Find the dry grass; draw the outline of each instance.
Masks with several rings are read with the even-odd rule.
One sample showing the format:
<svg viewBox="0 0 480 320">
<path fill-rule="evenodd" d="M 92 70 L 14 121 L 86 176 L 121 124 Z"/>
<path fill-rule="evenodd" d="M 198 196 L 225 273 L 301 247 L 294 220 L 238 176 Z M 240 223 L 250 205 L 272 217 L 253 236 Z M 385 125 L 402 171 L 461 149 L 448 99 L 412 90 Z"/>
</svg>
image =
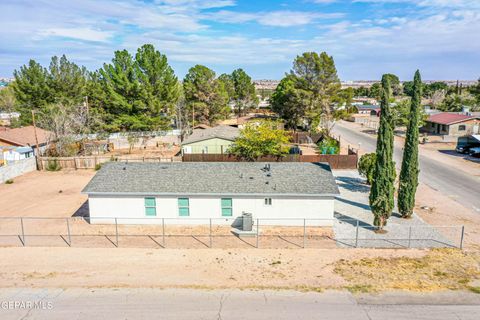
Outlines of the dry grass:
<svg viewBox="0 0 480 320">
<path fill-rule="evenodd" d="M 477 287 L 470 285 L 476 280 L 480 279 L 480 252 L 469 253 L 454 249 L 437 249 L 431 251 L 423 257 L 415 258 L 405 257 L 387 258 L 365 258 L 357 260 L 340 260 L 336 262 L 334 271 L 345 279 L 349 283 L 344 287 L 353 292 L 370 292 L 392 290 L 427 291 L 448 290 L 470 290 L 474 292 L 478 291 Z"/>
</svg>

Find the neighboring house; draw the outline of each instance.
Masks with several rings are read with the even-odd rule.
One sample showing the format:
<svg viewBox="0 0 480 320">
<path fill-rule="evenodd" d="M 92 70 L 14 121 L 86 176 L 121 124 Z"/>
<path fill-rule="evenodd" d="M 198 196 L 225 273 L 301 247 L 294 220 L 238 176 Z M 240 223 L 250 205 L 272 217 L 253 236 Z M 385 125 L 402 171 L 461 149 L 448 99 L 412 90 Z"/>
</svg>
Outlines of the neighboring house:
<svg viewBox="0 0 480 320">
<path fill-rule="evenodd" d="M 8 164 L 13 163 L 17 161 L 33 157 L 34 156 L 33 149 L 30 147 L 13 147 L 9 146 L 11 147 L 0 147 L 0 155 L 1 153 L 0 159 L 3 163 Z"/>
<path fill-rule="evenodd" d="M 195 126 L 194 125 L 193 129 L 206 129 L 211 128 L 211 126 L 204 124 L 199 124 Z"/>
<path fill-rule="evenodd" d="M 359 105 L 367 104 L 372 105 L 379 105 L 379 103 L 375 98 L 363 97 L 355 97 L 354 96 L 352 105 L 353 104 L 358 106 Z"/>
<path fill-rule="evenodd" d="M 243 116 L 241 117 L 224 120 L 219 123 L 222 125 L 226 125 L 238 128 L 239 129 L 243 129 L 250 123 L 257 124 L 261 121 L 266 120 L 270 120 L 275 121 L 279 119 L 277 118 L 279 117 L 265 114 L 251 114 L 249 115 Z M 284 125 L 282 122 L 278 122 L 278 129 L 284 129 Z"/>
<path fill-rule="evenodd" d="M 200 129 L 194 129 L 192 134 L 185 139 L 182 143 L 182 154 L 218 154 L 225 153 L 240 133 L 240 129 L 226 125 L 216 126 L 216 127 Z"/>
<path fill-rule="evenodd" d="M 157 164 L 159 163 L 129 163 L 109 162 L 102 167 L 82 191 L 89 199 L 90 223 L 115 223 L 115 219 L 122 224 L 161 224 L 163 218 L 170 224 L 208 224 L 211 218 L 213 224 L 230 224 L 244 213 L 251 213 L 254 219 L 263 219 L 261 225 L 303 225 L 306 217 L 308 225 L 332 225 L 334 214 L 334 198 L 338 195 L 339 191 L 329 165 L 325 163 L 302 163 L 298 162 L 282 163 L 240 162 L 188 162 Z"/>
<path fill-rule="evenodd" d="M 28 126 L 24 127 L 11 129 L 7 128 L 0 128 L 0 147 L 12 146 L 21 147 L 31 147 L 35 150 L 37 148 L 36 144 L 35 131 L 33 126 Z M 36 128 L 36 132 L 38 140 L 38 147 L 42 153 L 43 152 L 51 138 L 52 134 L 50 131 L 44 130 L 40 128 Z"/>
<path fill-rule="evenodd" d="M 20 117 L 20 113 L 16 112 L 7 113 L 5 112 L 0 112 L 0 125 L 6 126 L 10 126 L 12 121 L 12 120 L 16 120 Z"/>
<path fill-rule="evenodd" d="M 462 136 L 467 135 L 476 134 L 480 133 L 480 116 L 458 113 L 440 112 L 442 113 L 433 114 L 429 116 L 423 129 L 425 131 L 432 134 L 436 134 L 448 136 Z"/>
<path fill-rule="evenodd" d="M 378 118 L 380 115 L 380 107 L 377 105 L 357 105 L 358 113 L 358 114 L 363 115 L 377 116 Z"/>
</svg>

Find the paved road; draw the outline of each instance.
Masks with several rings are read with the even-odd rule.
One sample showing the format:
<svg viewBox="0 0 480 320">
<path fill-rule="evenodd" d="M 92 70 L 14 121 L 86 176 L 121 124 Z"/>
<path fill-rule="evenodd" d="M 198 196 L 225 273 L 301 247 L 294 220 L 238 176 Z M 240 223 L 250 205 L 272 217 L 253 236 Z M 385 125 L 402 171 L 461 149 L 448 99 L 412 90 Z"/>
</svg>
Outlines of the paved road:
<svg viewBox="0 0 480 320">
<path fill-rule="evenodd" d="M 440 161 L 424 155 L 420 151 L 420 181 L 450 197 L 456 200 L 460 203 L 480 213 L 480 172 L 470 175 L 444 164 Z M 333 130 L 333 134 L 340 135 L 344 139 L 353 144 L 357 147 L 359 142 L 361 149 L 367 152 L 374 152 L 376 148 L 376 137 L 363 133 L 351 128 L 344 124 L 338 121 Z M 396 143 L 394 156 L 397 166 L 401 166 L 402 156 L 402 146 Z"/>
<path fill-rule="evenodd" d="M 74 319 L 227 319 L 334 319 L 357 320 L 433 319 L 437 320 L 448 319 L 476 319 L 480 310 L 478 296 L 458 293 L 445 297 L 432 297 L 425 299 L 421 296 L 404 295 L 396 296 L 379 296 L 356 298 L 347 292 L 305 293 L 290 291 L 241 291 L 237 290 L 225 291 L 219 290 L 211 291 L 176 289 L 49 289 L 0 289 L 0 320 L 33 319 L 37 320 Z M 45 310 L 37 308 L 28 309 L 20 308 L 8 310 L 8 303 L 20 303 L 29 301 L 44 301 Z M 458 302 L 462 304 L 450 304 Z"/>
</svg>

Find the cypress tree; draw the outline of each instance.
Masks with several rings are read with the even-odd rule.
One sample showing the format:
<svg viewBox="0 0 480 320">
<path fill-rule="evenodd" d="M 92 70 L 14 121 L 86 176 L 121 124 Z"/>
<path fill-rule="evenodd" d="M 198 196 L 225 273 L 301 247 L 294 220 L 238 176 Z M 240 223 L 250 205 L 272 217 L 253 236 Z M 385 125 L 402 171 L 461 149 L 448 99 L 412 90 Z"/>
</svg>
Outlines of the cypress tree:
<svg viewBox="0 0 480 320">
<path fill-rule="evenodd" d="M 415 203 L 415 196 L 418 183 L 419 166 L 418 161 L 418 144 L 420 115 L 419 111 L 421 103 L 422 91 L 422 83 L 420 73 L 417 69 L 415 74 L 410 111 L 410 118 L 407 129 L 400 176 L 398 196 L 398 207 L 402 217 L 407 218 L 413 214 L 413 210 Z"/>
<path fill-rule="evenodd" d="M 382 231 L 387 222 L 387 220 L 390 216 L 394 207 L 394 185 L 396 174 L 393 158 L 394 139 L 393 134 L 393 119 L 390 105 L 391 89 L 390 81 L 388 75 L 382 76 L 381 101 L 381 105 L 380 124 L 378 132 L 376 151 L 376 159 L 374 173 L 374 177 L 369 198 L 370 202 L 370 206 L 374 216 L 374 225 L 378 227 L 378 231 Z"/>
</svg>

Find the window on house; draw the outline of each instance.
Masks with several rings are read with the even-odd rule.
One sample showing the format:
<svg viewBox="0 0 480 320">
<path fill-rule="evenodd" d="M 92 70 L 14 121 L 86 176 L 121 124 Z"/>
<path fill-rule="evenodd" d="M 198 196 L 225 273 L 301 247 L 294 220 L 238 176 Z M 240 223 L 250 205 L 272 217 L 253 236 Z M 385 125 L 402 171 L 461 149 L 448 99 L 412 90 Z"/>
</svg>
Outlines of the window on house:
<svg viewBox="0 0 480 320">
<path fill-rule="evenodd" d="M 152 197 L 149 197 L 144 199 L 145 205 L 145 215 L 148 216 L 156 216 L 156 199 Z"/>
<path fill-rule="evenodd" d="M 466 125 L 459 125 L 458 130 L 461 131 L 465 131 L 466 129 Z"/>
<path fill-rule="evenodd" d="M 232 200 L 231 198 L 222 198 L 221 201 L 221 206 L 222 216 L 232 216 L 233 213 Z"/>
<path fill-rule="evenodd" d="M 272 199 L 270 198 L 265 198 L 264 200 L 264 204 L 267 206 L 271 206 L 272 204 Z"/>
<path fill-rule="evenodd" d="M 189 198 L 178 198 L 178 204 L 179 216 L 189 216 Z"/>
</svg>

